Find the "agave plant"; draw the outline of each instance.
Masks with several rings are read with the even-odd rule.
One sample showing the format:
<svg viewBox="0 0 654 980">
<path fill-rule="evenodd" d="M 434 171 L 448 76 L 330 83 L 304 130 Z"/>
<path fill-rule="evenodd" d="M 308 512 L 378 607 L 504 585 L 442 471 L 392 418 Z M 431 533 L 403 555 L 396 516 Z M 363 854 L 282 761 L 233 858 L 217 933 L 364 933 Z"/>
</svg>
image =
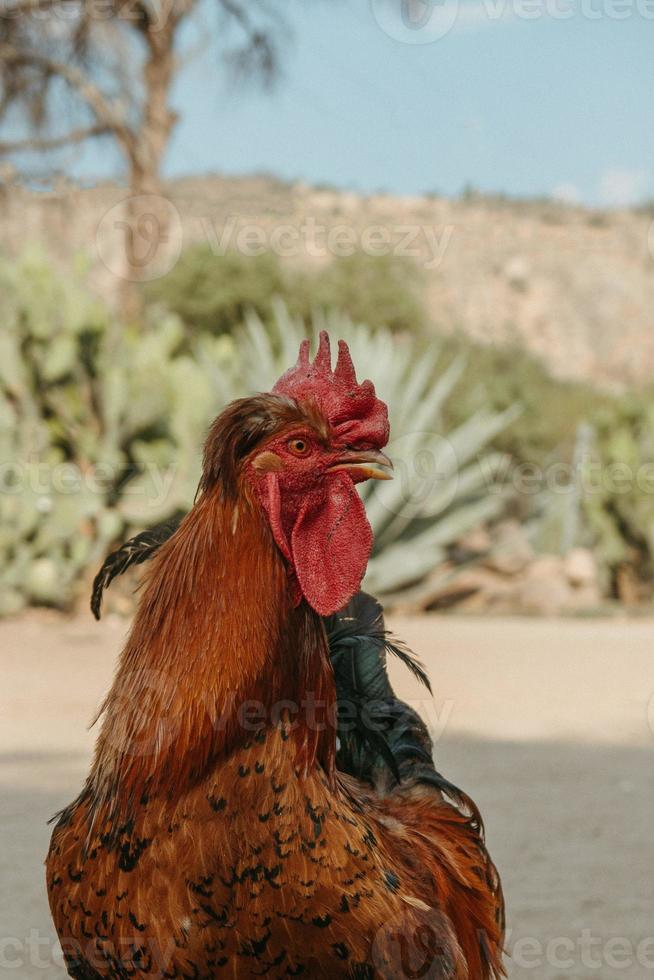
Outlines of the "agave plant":
<svg viewBox="0 0 654 980">
<path fill-rule="evenodd" d="M 375 535 L 375 544 L 364 585 L 376 594 L 392 597 L 421 580 L 445 559 L 447 548 L 477 526 L 497 515 L 505 500 L 495 481 L 502 454 L 486 451 L 489 442 L 516 417 L 518 410 L 513 407 L 503 412 L 479 411 L 452 431 L 444 432 L 442 411 L 464 370 L 464 358 L 458 358 L 442 369 L 438 343 L 427 344 L 413 336 L 396 336 L 387 328 L 377 329 L 355 324 L 341 314 L 317 314 L 308 332 L 315 342 L 321 329 L 347 341 L 359 373 L 373 378 L 378 394 L 388 404 L 392 436 L 388 451 L 395 465 L 394 481 L 362 485 L 361 490 Z M 268 390 L 283 370 L 294 362 L 301 339 L 307 334 L 303 323 L 290 317 L 282 303 L 277 303 L 271 326 L 252 314 L 235 336 L 229 372 L 230 384 L 226 386 L 224 374 L 216 380 L 235 397 L 245 392 Z"/>
<path fill-rule="evenodd" d="M 74 598 L 84 577 L 114 542 L 191 507 L 200 472 L 200 450 L 209 421 L 227 402 L 249 391 L 267 390 L 294 359 L 306 329 L 278 304 L 270 327 L 253 315 L 232 337 L 200 333 L 189 342 L 178 319 L 168 314 L 134 328 L 119 323 L 85 290 L 83 275 L 57 276 L 40 255 L 31 253 L 17 263 L 0 262 L 0 526 L 0 615 L 15 612 L 30 602 L 67 606 Z M 396 480 L 362 489 L 377 539 L 366 582 L 369 588 L 388 597 L 419 581 L 444 558 L 448 545 L 497 512 L 503 502 L 492 486 L 498 458 L 493 452 L 480 455 L 494 435 L 511 420 L 514 412 L 476 414 L 455 430 L 444 433 L 441 411 L 463 370 L 461 359 L 442 368 L 436 346 L 424 347 L 415 337 L 395 337 L 390 331 L 355 325 L 341 315 L 317 316 L 308 333 L 316 334 L 321 328 L 347 340 L 360 372 L 370 376 L 390 409 Z"/>
</svg>

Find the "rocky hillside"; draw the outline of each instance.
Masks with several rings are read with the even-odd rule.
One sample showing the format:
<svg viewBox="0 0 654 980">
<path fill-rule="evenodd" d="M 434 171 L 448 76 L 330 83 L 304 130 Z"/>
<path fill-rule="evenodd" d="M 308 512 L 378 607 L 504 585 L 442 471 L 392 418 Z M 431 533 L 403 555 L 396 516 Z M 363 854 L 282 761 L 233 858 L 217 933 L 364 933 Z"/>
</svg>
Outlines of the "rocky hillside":
<svg viewBox="0 0 654 980">
<path fill-rule="evenodd" d="M 289 262 L 327 262 L 331 256 L 357 248 L 406 254 L 424 269 L 425 299 L 433 322 L 441 330 L 460 330 L 484 342 L 517 341 L 546 360 L 555 373 L 617 386 L 650 380 L 654 371 L 654 229 L 651 213 L 597 212 L 547 201 L 523 202 L 474 196 L 461 200 L 425 197 L 364 196 L 279 182 L 269 178 L 203 177 L 176 181 L 169 186 L 169 225 L 162 269 L 168 268 L 184 245 L 203 240 L 218 250 L 233 246 L 245 252 L 272 247 Z M 31 243 L 42 243 L 64 272 L 73 255 L 83 250 L 92 254 L 94 284 L 109 299 L 117 295 L 121 242 L 123 188 L 111 184 L 83 190 L 66 184 L 46 193 L 33 193 L 7 180 L 0 182 L 0 249 L 14 255 Z"/>
</svg>

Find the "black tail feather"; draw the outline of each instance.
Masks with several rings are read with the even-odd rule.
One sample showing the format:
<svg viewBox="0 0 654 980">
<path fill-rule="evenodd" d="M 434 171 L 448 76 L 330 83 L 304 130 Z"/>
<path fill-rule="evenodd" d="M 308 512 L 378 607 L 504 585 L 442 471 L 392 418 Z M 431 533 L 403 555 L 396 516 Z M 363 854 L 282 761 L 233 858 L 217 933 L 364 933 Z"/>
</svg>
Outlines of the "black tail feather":
<svg viewBox="0 0 654 980">
<path fill-rule="evenodd" d="M 356 649 L 359 655 L 357 661 L 358 685 L 365 688 L 368 697 L 381 697 L 392 693 L 386 674 L 386 653 L 390 653 L 400 659 L 416 678 L 431 692 L 430 681 L 420 661 L 404 643 L 393 636 L 385 627 L 382 607 L 375 598 L 361 590 L 345 608 L 325 621 L 333 662 L 335 654 L 345 658 L 347 651 Z"/>
<path fill-rule="evenodd" d="M 335 677 L 339 707 L 339 745 L 337 763 L 340 769 L 375 786 L 387 786 L 390 776 L 395 784 L 411 778 L 434 786 L 454 799 L 460 793 L 436 772 L 432 759 L 432 743 L 427 727 L 414 709 L 396 697 L 388 677 L 386 666 L 386 652 L 394 653 L 431 692 L 431 688 L 423 667 L 406 646 L 393 639 L 385 628 L 382 607 L 373 597 L 361 592 L 343 610 L 325 621 Z"/>
<path fill-rule="evenodd" d="M 90 604 L 93 615 L 98 621 L 101 617 L 101 609 L 104 591 L 117 576 L 121 575 L 131 566 L 140 564 L 152 558 L 161 545 L 173 535 L 181 522 L 181 516 L 176 516 L 168 521 L 140 533 L 129 540 L 117 550 L 109 554 L 94 579 Z"/>
</svg>

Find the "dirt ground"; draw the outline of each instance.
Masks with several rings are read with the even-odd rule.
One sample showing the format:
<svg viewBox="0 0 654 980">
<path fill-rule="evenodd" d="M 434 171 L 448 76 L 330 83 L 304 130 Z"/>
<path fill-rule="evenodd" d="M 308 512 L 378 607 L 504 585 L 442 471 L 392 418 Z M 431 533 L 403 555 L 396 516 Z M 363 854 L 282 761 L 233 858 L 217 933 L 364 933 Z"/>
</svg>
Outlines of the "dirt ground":
<svg viewBox="0 0 654 980">
<path fill-rule="evenodd" d="M 654 977 L 654 847 L 651 830 L 654 807 L 654 691 L 653 622 L 618 620 L 561 621 L 431 618 L 393 620 L 391 625 L 421 656 L 431 674 L 436 697 L 429 699 L 395 668 L 394 676 L 399 692 L 417 702 L 435 733 L 437 762 L 447 776 L 474 796 L 485 818 L 489 845 L 503 877 L 508 909 L 507 970 L 511 980 L 562 980 Z M 50 925 L 43 883 L 42 862 L 49 836 L 46 819 L 76 794 L 87 766 L 94 735 L 86 727 L 108 684 L 127 624 L 113 617 L 97 626 L 88 616 L 69 621 L 52 615 L 34 614 L 0 626 L 0 977 L 52 980 L 64 977 Z"/>
</svg>

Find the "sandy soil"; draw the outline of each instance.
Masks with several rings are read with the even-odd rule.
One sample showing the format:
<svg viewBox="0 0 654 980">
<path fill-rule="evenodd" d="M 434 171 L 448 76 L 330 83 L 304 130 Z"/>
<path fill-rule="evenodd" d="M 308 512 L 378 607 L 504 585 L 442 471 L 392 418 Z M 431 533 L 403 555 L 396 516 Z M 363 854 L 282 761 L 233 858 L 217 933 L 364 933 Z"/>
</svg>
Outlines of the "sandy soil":
<svg viewBox="0 0 654 980">
<path fill-rule="evenodd" d="M 436 694 L 432 700 L 394 668 L 398 691 L 416 701 L 434 730 L 438 766 L 476 799 L 486 820 L 489 844 L 504 879 L 509 919 L 507 970 L 511 979 L 654 978 L 654 904 L 651 817 L 654 807 L 654 700 L 654 659 L 651 654 L 652 622 L 505 620 L 423 618 L 396 620 L 390 625 L 420 653 L 431 674 Z M 86 768 L 94 736 L 86 728 L 107 686 L 127 624 L 111 618 L 97 626 L 87 617 L 74 620 L 34 613 L 17 621 L 0 623 L 0 884 L 0 976 L 48 980 L 62 977 L 44 895 L 42 863 L 49 835 L 46 819 L 76 793 Z"/>
</svg>

